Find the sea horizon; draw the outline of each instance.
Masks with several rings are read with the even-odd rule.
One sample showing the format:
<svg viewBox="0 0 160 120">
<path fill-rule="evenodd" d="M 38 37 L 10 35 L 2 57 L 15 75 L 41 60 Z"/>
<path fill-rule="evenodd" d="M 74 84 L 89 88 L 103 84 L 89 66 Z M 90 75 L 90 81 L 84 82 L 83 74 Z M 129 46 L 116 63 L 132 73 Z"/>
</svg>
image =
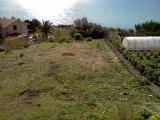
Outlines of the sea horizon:
<svg viewBox="0 0 160 120">
<path fill-rule="evenodd" d="M 100 24 L 105 27 L 121 28 L 134 29 L 135 24 L 136 24 L 152 20 L 159 22 L 160 22 L 160 13 L 159 15 L 160 7 L 160 1 L 158 0 L 140 0 L 142 1 L 134 0 L 135 1 L 129 0 L 125 0 L 121 1 L 117 0 L 70 0 L 62 1 L 64 0 L 59 0 L 59 2 L 52 0 L 40 0 L 42 1 L 34 0 L 35 1 L 29 0 L 0 0 L 0 17 L 4 17 L 9 18 L 13 17 L 23 19 L 21 20 L 36 18 L 40 20 L 50 20 L 54 25 L 63 24 L 72 24 L 74 20 L 78 18 L 87 17 L 89 21 L 91 21 Z"/>
</svg>

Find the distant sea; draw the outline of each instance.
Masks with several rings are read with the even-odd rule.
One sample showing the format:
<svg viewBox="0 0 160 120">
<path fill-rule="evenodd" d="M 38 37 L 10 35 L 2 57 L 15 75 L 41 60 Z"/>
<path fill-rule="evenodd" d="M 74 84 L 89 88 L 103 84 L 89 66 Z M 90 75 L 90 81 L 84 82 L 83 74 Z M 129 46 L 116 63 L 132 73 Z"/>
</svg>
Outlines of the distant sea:
<svg viewBox="0 0 160 120">
<path fill-rule="evenodd" d="M 134 28 L 134 25 L 138 23 L 144 22 L 150 20 L 160 21 L 160 0 L 0 0 L 0 16 L 3 17 L 11 17 L 13 16 L 24 20 L 25 19 L 37 18 L 41 20 L 49 20 L 53 22 L 55 24 L 70 24 L 74 22 L 72 21 L 78 18 L 85 17 L 86 17 L 91 21 L 98 23 L 104 26 L 110 27 L 123 28 Z"/>
</svg>

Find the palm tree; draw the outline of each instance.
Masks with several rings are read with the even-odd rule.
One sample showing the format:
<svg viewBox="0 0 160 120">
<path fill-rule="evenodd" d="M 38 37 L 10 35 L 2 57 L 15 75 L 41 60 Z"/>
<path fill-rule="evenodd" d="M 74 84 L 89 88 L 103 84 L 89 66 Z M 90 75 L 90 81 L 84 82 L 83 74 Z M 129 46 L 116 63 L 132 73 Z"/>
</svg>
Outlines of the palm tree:
<svg viewBox="0 0 160 120">
<path fill-rule="evenodd" d="M 50 33 L 52 29 L 52 23 L 49 21 L 42 21 L 42 22 L 39 28 L 40 31 L 44 36 L 46 39 L 48 37 L 48 33 Z"/>
</svg>

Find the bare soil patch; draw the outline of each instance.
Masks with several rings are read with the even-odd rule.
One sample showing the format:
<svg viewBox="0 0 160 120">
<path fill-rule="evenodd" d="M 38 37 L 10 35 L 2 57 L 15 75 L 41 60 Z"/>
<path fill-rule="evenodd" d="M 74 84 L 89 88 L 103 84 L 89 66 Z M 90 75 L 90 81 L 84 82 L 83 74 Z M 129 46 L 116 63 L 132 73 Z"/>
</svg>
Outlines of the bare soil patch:
<svg viewBox="0 0 160 120">
<path fill-rule="evenodd" d="M 29 89 L 25 90 L 20 93 L 19 92 L 18 99 L 18 100 L 21 106 L 30 107 L 28 106 L 33 106 L 36 102 L 36 98 L 40 95 L 40 91 L 38 90 L 32 89 Z"/>
<path fill-rule="evenodd" d="M 76 55 L 71 52 L 65 52 L 61 54 L 64 56 L 74 56 Z"/>
<path fill-rule="evenodd" d="M 32 97 L 38 96 L 40 92 L 39 90 L 32 89 L 28 89 L 24 91 L 23 90 L 20 94 L 19 92 L 19 96 L 23 96 Z"/>
<path fill-rule="evenodd" d="M 104 66 L 105 62 L 103 55 L 97 49 L 90 46 L 84 43 L 74 43 L 72 44 L 67 44 L 53 48 L 46 49 L 44 50 L 37 47 L 33 47 L 35 48 L 34 51 L 29 51 L 29 55 L 31 59 L 32 57 L 32 61 L 36 62 L 36 64 L 42 64 L 42 65 L 48 61 L 61 61 L 63 63 L 69 63 L 71 62 L 86 67 L 86 66 L 93 69 L 98 69 Z M 44 68 L 46 67 L 44 66 L 43 66 Z"/>
<path fill-rule="evenodd" d="M 66 60 L 66 58 L 70 57 L 69 61 L 69 63 L 71 59 L 74 63 L 84 66 L 87 66 L 94 69 L 97 68 L 101 68 L 104 64 L 105 62 L 103 57 L 100 53 L 100 52 L 96 51 L 98 50 L 91 47 L 90 46 L 83 43 L 72 43 L 74 44 L 64 46 L 63 48 L 58 48 L 57 50 L 62 54 L 57 55 L 57 59 L 61 59 L 62 61 Z"/>
</svg>

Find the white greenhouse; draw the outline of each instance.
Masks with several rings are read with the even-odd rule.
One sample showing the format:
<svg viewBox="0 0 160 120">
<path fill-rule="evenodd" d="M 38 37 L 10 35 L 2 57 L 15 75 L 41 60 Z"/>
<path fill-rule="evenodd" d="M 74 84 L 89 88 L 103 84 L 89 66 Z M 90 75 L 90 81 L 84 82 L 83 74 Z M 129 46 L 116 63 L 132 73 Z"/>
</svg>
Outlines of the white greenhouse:
<svg viewBox="0 0 160 120">
<path fill-rule="evenodd" d="M 155 50 L 160 49 L 160 37 L 125 37 L 123 41 L 123 43 L 124 47 L 128 50 Z"/>
</svg>

